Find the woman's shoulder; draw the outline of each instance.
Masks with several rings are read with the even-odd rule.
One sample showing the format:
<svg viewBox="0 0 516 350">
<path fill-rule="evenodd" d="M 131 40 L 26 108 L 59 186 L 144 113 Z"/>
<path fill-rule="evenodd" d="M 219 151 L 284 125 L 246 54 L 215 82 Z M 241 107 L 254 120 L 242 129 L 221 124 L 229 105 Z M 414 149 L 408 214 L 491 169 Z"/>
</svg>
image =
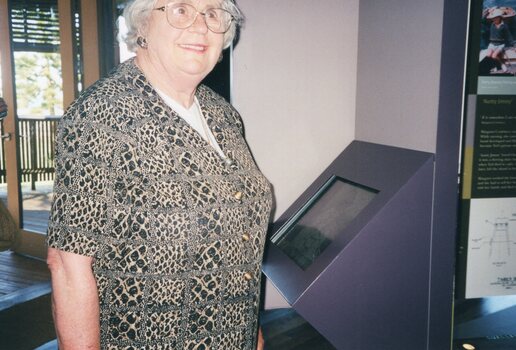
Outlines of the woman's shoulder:
<svg viewBox="0 0 516 350">
<path fill-rule="evenodd" d="M 198 86 L 197 91 L 197 97 L 200 99 L 204 100 L 206 102 L 223 106 L 232 109 L 234 109 L 228 101 L 222 96 L 206 85 L 202 84 Z"/>
<path fill-rule="evenodd" d="M 98 80 L 90 86 L 85 89 L 79 96 L 76 101 L 78 102 L 109 98 L 115 98 L 118 96 L 126 94 L 132 89 L 130 81 L 127 77 L 127 72 L 126 63 L 122 63 L 107 76 Z"/>
<path fill-rule="evenodd" d="M 221 111 L 230 125 L 234 125 L 243 131 L 243 124 L 239 113 L 233 105 L 229 102 L 222 96 L 209 87 L 201 84 L 196 91 L 198 92 L 197 96 L 202 104 L 212 111 Z"/>
<path fill-rule="evenodd" d="M 230 102 L 229 102 L 222 96 L 209 87 L 205 85 L 201 84 L 197 89 L 197 93 L 196 95 L 199 100 L 201 104 L 213 109 L 223 110 L 227 114 L 231 114 L 236 116 L 240 118 L 238 112 Z"/>
<path fill-rule="evenodd" d="M 128 63 L 122 63 L 106 77 L 100 79 L 82 91 L 76 99 L 72 102 L 63 116 L 63 119 L 78 118 L 82 119 L 87 118 L 114 108 L 122 108 L 129 103 L 124 101 L 131 101 L 134 105 L 135 91 L 133 81 L 131 77 L 132 72 L 128 72 Z"/>
</svg>

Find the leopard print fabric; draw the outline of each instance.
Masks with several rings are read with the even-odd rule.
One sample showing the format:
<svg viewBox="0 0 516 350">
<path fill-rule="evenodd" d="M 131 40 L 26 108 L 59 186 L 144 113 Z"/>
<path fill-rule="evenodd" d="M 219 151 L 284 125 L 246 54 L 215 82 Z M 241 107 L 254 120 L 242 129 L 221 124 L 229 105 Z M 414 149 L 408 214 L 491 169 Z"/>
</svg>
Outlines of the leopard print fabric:
<svg viewBox="0 0 516 350">
<path fill-rule="evenodd" d="M 242 126 L 238 113 L 222 98 L 206 87 L 200 86 L 196 94 L 207 122 L 224 153 L 232 162 L 227 162 L 193 129 L 161 100 L 133 61 L 122 63 L 111 76 L 98 82 L 82 94 L 70 107 L 59 124 L 57 141 L 55 190 L 47 241 L 50 247 L 95 258 L 93 269 L 98 288 L 100 303 L 101 344 L 103 349 L 209 349 L 234 350 L 255 349 L 261 261 L 271 206 L 271 186 L 257 168 L 243 138 Z"/>
</svg>

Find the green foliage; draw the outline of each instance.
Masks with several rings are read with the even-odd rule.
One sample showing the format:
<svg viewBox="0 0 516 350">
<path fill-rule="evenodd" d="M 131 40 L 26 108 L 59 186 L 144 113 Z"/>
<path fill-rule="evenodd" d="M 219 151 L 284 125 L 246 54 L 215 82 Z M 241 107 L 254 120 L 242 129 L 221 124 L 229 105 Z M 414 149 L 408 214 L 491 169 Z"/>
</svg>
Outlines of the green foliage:
<svg viewBox="0 0 516 350">
<path fill-rule="evenodd" d="M 62 94 L 61 63 L 59 53 L 27 52 L 15 52 L 15 77 L 18 115 L 44 116 L 49 115 L 57 115 L 62 114 L 63 105 Z"/>
</svg>

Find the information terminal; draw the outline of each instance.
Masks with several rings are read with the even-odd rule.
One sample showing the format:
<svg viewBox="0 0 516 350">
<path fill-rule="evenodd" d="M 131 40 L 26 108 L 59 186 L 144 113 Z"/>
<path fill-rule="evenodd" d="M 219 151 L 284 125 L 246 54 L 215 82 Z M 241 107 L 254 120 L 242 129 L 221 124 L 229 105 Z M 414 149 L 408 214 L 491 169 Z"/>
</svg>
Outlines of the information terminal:
<svg viewBox="0 0 516 350">
<path fill-rule="evenodd" d="M 294 309 L 338 349 L 425 349 L 427 344 L 433 167 L 433 154 L 358 141 L 353 141 L 273 225 L 266 251 L 263 270 L 266 275 Z"/>
</svg>

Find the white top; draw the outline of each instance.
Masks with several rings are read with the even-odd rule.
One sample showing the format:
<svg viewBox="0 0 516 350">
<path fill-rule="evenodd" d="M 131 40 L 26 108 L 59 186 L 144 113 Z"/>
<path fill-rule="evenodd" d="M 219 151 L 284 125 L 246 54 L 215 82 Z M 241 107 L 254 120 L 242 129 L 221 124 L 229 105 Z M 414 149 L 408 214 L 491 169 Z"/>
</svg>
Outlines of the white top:
<svg viewBox="0 0 516 350">
<path fill-rule="evenodd" d="M 213 147 L 222 158 L 226 158 L 224 154 L 217 142 L 203 115 L 197 98 L 194 96 L 194 102 L 189 109 L 186 108 L 172 98 L 161 91 L 155 88 L 157 92 L 167 105 L 172 109 L 194 129 Z"/>
</svg>

